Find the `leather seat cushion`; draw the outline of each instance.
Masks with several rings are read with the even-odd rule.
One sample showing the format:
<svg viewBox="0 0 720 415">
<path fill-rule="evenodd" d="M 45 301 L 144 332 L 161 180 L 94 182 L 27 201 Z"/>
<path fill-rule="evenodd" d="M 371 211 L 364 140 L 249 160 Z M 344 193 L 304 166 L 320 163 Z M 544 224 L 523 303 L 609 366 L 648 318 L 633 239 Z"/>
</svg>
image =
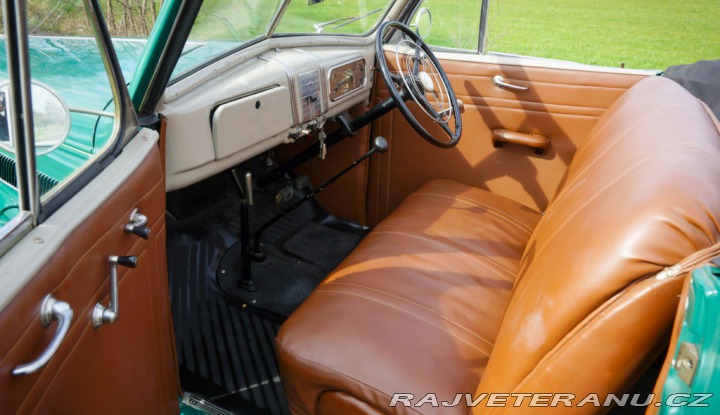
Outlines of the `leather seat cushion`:
<svg viewBox="0 0 720 415">
<path fill-rule="evenodd" d="M 540 217 L 540 213 L 497 195 L 452 181 L 438 180 L 427 184 L 407 198 L 399 208 L 364 239 L 361 244 L 315 291 L 284 325 L 278 337 L 277 348 L 284 385 L 294 413 L 314 413 L 322 392 L 328 390 L 346 392 L 377 408 L 387 408 L 393 393 L 412 393 L 420 397 L 432 390 L 442 399 L 452 400 L 459 391 L 473 392 L 481 378 L 496 337 L 504 310 L 514 284 L 523 251 Z M 466 413 L 467 408 L 444 408 L 445 413 Z"/>
</svg>

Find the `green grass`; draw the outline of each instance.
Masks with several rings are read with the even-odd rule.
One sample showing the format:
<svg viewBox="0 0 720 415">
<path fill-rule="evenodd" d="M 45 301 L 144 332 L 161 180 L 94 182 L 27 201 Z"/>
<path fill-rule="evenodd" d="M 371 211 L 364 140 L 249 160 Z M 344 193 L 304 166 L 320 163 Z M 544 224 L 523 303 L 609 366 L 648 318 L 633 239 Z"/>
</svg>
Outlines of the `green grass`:
<svg viewBox="0 0 720 415">
<path fill-rule="evenodd" d="M 486 50 L 491 51 L 565 60 L 595 65 L 649 69 L 664 69 L 668 66 L 693 62 L 703 59 L 720 59 L 720 1 L 711 0 L 490 0 L 488 32 Z M 472 50 L 477 49 L 479 33 L 477 22 L 480 18 L 481 0 L 425 0 L 424 7 L 430 8 L 433 18 L 432 32 L 427 41 L 432 44 Z M 307 6 L 305 0 L 293 0 L 279 28 L 279 32 L 313 32 L 312 23 L 324 21 L 341 16 L 358 15 L 385 5 L 385 0 L 360 0 L 361 7 L 349 7 L 355 0 L 328 0 L 315 6 Z M 326 32 L 364 33 L 377 19 L 373 16 L 335 31 Z"/>
<path fill-rule="evenodd" d="M 671 65 L 689 63 L 704 59 L 720 59 L 720 3 L 715 0 L 490 0 L 488 35 L 486 50 L 574 61 L 589 64 L 619 67 L 623 63 L 630 68 L 663 69 Z M 448 7 L 458 2 L 449 0 L 427 0 Z"/>
<path fill-rule="evenodd" d="M 479 35 L 479 25 L 481 9 L 481 0 L 461 0 L 457 1 L 447 0 L 426 0 L 422 6 L 429 9 L 432 15 L 432 23 L 430 36 L 426 39 L 429 44 L 469 50 L 477 50 Z M 498 0 L 490 0 L 491 3 Z"/>
</svg>

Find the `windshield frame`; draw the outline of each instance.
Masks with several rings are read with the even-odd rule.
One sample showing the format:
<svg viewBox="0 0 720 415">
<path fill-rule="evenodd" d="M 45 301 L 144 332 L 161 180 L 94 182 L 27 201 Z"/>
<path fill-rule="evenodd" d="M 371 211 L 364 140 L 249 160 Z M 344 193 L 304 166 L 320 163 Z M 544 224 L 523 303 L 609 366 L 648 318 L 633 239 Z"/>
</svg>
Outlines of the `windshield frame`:
<svg viewBox="0 0 720 415">
<path fill-rule="evenodd" d="M 299 32 L 276 33 L 277 29 L 285 15 L 285 13 L 293 0 L 282 0 L 266 29 L 264 33 L 246 41 L 237 43 L 237 45 L 215 55 L 198 65 L 191 66 L 179 73 L 174 74 L 175 68 L 179 63 L 183 53 L 178 56 L 178 61 L 173 65 L 172 74 L 167 85 L 169 86 L 189 77 L 203 68 L 213 64 L 229 56 L 270 39 L 274 39 L 298 37 L 310 36 L 315 37 L 332 37 L 365 38 L 371 35 L 375 32 L 382 22 L 386 20 L 388 16 L 395 6 L 405 3 L 401 0 L 387 0 L 387 5 L 382 15 L 377 21 L 374 26 L 365 32 L 357 34 L 341 33 L 321 33 Z M 186 38 L 183 43 L 183 47 L 192 40 Z M 197 15 L 193 17 L 193 25 Z"/>
<path fill-rule="evenodd" d="M 346 44 L 351 45 L 370 44 L 374 38 L 374 34 L 381 23 L 386 20 L 401 15 L 406 7 L 419 0 L 388 0 L 388 6 L 384 15 L 372 29 L 363 34 L 307 33 L 299 33 L 275 34 L 277 27 L 290 4 L 290 0 L 282 0 L 264 34 L 230 48 L 178 74 L 173 74 L 189 37 L 190 32 L 200 11 L 201 2 L 189 2 L 185 0 L 165 0 L 156 20 L 165 22 L 161 25 L 156 24 L 148 38 L 148 46 L 143 52 L 133 78 L 133 84 L 139 79 L 148 79 L 143 85 L 130 85 L 132 95 L 136 110 L 141 114 L 152 114 L 165 93 L 167 88 L 181 82 L 231 56 L 244 51 L 259 55 L 261 50 L 284 47 L 298 47 L 308 44 L 323 46 Z M 314 38 L 307 41 L 301 39 Z M 263 44 L 267 44 L 267 48 L 263 48 Z"/>
</svg>

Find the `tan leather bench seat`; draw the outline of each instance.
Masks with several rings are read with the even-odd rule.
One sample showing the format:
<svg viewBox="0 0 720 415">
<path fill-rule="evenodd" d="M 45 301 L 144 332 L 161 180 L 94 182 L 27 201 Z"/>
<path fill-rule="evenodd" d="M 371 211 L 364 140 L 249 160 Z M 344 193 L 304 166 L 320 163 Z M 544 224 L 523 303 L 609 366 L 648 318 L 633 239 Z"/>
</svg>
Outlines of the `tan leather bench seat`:
<svg viewBox="0 0 720 415">
<path fill-rule="evenodd" d="M 377 394 L 380 401 L 391 401 L 381 391 L 393 390 L 397 379 L 409 379 L 413 384 L 403 385 L 408 391 L 429 390 L 434 385 L 441 384 L 444 391 L 454 394 L 458 390 L 474 391 L 492 348 L 504 307 L 509 297 L 524 247 L 540 217 L 539 213 L 497 195 L 455 182 L 440 180 L 429 183 L 409 197 L 395 212 L 366 237 L 358 248 L 315 292 L 309 316 L 303 318 L 306 306 L 293 315 L 293 320 L 303 320 L 304 330 L 308 330 L 296 345 L 291 332 L 282 342 L 283 347 L 306 362 L 323 362 L 311 370 L 328 371 L 340 378 L 350 376 L 359 389 L 350 391 L 353 395 Z M 321 341 L 327 338 L 335 339 L 332 347 L 305 342 L 306 333 Z M 292 359 L 293 371 L 304 371 L 304 365 L 295 365 Z M 307 393 L 285 391 L 302 399 Z M 319 306 L 325 317 L 315 316 Z M 417 333 L 422 333 L 422 341 L 418 341 Z"/>
<path fill-rule="evenodd" d="M 675 83 L 662 78 L 648 78 L 629 90 L 601 118 L 570 165 L 564 184 L 543 215 L 505 198 L 455 182 L 441 180 L 430 182 L 408 197 L 400 207 L 370 233 L 355 251 L 329 276 L 283 326 L 276 342 L 282 378 L 294 414 L 439 413 L 433 406 L 389 408 L 393 393 L 410 393 L 418 398 L 435 392 L 440 400 L 452 401 L 457 393 L 502 392 L 618 393 L 627 388 L 660 351 L 670 328 L 684 271 L 708 255 L 706 251 L 720 239 L 720 133 L 705 107 Z M 599 409 L 589 406 L 551 409 L 549 413 L 595 413 Z M 480 406 L 473 411 L 492 414 L 518 411 L 514 407 L 490 408 Z M 441 409 L 442 414 L 468 414 L 465 404 Z"/>
</svg>

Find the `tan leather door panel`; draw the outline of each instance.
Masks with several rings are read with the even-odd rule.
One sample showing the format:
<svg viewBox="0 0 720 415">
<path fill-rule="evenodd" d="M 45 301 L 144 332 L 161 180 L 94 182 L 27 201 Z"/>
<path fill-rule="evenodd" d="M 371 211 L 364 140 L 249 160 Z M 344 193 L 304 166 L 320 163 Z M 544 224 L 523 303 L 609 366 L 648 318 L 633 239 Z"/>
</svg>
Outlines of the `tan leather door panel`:
<svg viewBox="0 0 720 415">
<path fill-rule="evenodd" d="M 46 414 L 51 413 L 84 414 L 131 414 L 138 413 L 169 414 L 178 412 L 178 381 L 169 303 L 165 249 L 165 191 L 159 153 L 156 145 L 128 180 L 65 240 L 61 248 L 0 315 L 0 357 L 0 413 Z M 57 322 L 44 329 L 40 323 L 38 311 L 43 298 L 49 293 L 71 305 L 74 314 L 69 331 L 57 352 L 45 367 L 32 374 L 15 376 L 10 373 L 16 365 L 33 360 L 43 351 L 53 337 Z M 119 267 L 119 314 L 116 322 L 93 328 L 92 313 L 96 303 L 109 304 L 109 255 L 136 255 L 138 260 L 136 269 Z M 123 231 L 134 208 L 147 215 L 151 232 L 148 241 Z"/>
<path fill-rule="evenodd" d="M 375 123 L 373 134 L 387 137 L 391 144 L 390 152 L 373 159 L 369 182 L 368 209 L 369 223 L 375 223 L 385 217 L 410 193 L 429 180 L 437 178 L 452 179 L 500 194 L 537 210 L 544 210 L 554 195 L 577 148 L 595 124 L 598 118 L 624 91 L 647 75 L 623 73 L 610 73 L 476 62 L 469 60 L 445 59 L 440 61 L 457 96 L 465 105 L 462 136 L 458 147 L 448 150 L 435 147 L 422 140 L 396 110 Z M 551 143 L 545 155 L 536 155 L 533 148 L 506 143 L 502 148 L 493 148 L 492 133 L 497 129 L 548 137 Z M 527 87 L 528 91 L 513 91 L 493 85 L 493 78 L 499 74 L 507 83 Z M 389 97 L 384 83 L 376 78 L 377 100 Z M 426 120 L 421 111 L 413 111 L 430 131 L 437 131 L 440 138 L 441 130 Z M 394 56 L 387 61 L 394 62 Z"/>
</svg>

